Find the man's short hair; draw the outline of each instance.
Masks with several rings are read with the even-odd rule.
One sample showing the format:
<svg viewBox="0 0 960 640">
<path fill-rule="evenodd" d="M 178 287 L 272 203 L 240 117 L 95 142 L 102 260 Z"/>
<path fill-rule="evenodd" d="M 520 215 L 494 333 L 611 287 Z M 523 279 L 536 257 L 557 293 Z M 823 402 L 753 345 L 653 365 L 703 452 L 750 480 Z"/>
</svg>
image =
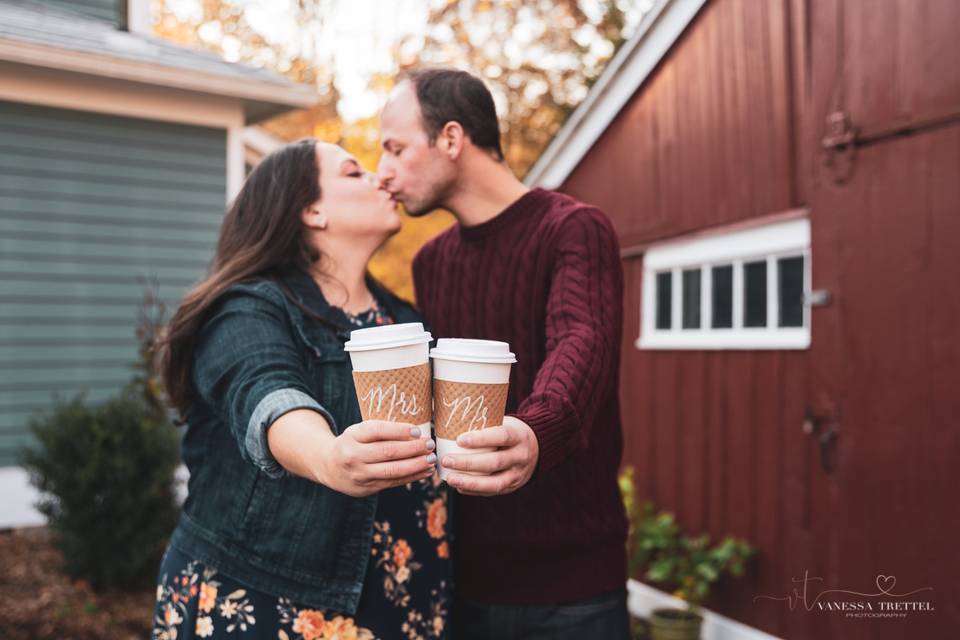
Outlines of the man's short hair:
<svg viewBox="0 0 960 640">
<path fill-rule="evenodd" d="M 469 73 L 461 70 L 439 68 L 418 70 L 403 77 L 414 85 L 421 112 L 423 126 L 431 143 L 435 142 L 442 128 L 450 121 L 458 122 L 475 146 L 492 152 L 499 161 L 504 159 L 500 138 L 500 131 L 493 97 L 483 82 Z"/>
</svg>

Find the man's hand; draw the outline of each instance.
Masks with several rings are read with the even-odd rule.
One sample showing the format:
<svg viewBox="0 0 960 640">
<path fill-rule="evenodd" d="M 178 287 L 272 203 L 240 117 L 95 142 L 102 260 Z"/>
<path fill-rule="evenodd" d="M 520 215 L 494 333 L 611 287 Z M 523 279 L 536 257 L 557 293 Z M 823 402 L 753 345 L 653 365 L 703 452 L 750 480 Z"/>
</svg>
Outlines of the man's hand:
<svg viewBox="0 0 960 640">
<path fill-rule="evenodd" d="M 494 451 L 462 455 L 445 455 L 440 463 L 451 471 L 446 482 L 463 494 L 481 496 L 494 496 L 513 492 L 526 484 L 536 468 L 539 452 L 539 446 L 535 433 L 527 424 L 512 416 L 506 416 L 502 425 L 466 433 L 457 437 L 457 444 L 464 448 L 488 449 L 495 447 Z M 471 475 L 455 471 L 485 474 L 487 475 Z"/>
</svg>

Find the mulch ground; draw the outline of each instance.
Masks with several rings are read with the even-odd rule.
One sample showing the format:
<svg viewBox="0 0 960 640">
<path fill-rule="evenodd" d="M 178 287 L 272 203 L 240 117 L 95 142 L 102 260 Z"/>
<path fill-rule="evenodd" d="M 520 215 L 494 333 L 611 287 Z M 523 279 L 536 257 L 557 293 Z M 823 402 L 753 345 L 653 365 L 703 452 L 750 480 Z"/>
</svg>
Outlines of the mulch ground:
<svg viewBox="0 0 960 640">
<path fill-rule="evenodd" d="M 143 592 L 95 592 L 86 582 L 73 580 L 61 573 L 62 555 L 51 543 L 49 532 L 43 528 L 0 531 L 0 640 L 35 640 L 42 639 L 73 640 L 141 640 L 150 636 L 155 595 L 153 588 Z M 636 640 L 647 639 L 645 624 L 635 618 L 633 633 Z"/>
<path fill-rule="evenodd" d="M 60 640 L 120 640 L 149 638 L 155 595 L 154 589 L 139 593 L 121 592 L 94 592 L 85 581 L 75 581 L 61 573 L 62 555 L 52 546 L 48 532 L 44 527 L 0 532 L 0 638 L 7 640 L 30 640 L 52 638 Z"/>
</svg>

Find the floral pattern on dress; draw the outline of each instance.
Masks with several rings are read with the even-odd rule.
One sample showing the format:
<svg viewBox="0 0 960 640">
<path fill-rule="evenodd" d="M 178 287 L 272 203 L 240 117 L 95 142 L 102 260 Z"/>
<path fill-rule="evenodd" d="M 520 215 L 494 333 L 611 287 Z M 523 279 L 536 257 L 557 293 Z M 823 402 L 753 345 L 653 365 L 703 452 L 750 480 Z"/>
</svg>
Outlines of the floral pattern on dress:
<svg viewBox="0 0 960 640">
<path fill-rule="evenodd" d="M 376 522 L 371 555 L 377 557 L 377 564 L 386 573 L 383 581 L 385 597 L 396 605 L 406 607 L 409 599 L 406 593 L 406 586 L 416 579 L 414 573 L 421 565 L 413 559 L 413 551 L 404 539 L 395 539 L 388 521 Z M 425 531 L 437 544 L 435 549 L 436 557 L 442 560 L 449 560 L 449 534 L 447 505 L 448 492 L 436 472 L 431 478 L 405 485 L 407 491 L 419 490 L 422 494 L 421 505 L 415 512 L 418 528 Z M 437 588 L 431 590 L 430 607 L 424 612 L 411 607 L 400 630 L 408 640 L 425 640 L 443 637 L 448 613 L 446 595 L 450 586 L 444 579 Z"/>
<path fill-rule="evenodd" d="M 277 605 L 280 624 L 285 626 L 290 625 L 295 636 L 291 636 L 283 629 L 278 630 L 278 640 L 376 640 L 373 632 L 368 629 L 358 627 L 353 619 L 339 615 L 326 616 L 323 611 L 314 609 L 299 609 L 286 598 L 280 598 Z"/>
<path fill-rule="evenodd" d="M 247 597 L 246 589 L 237 589 L 222 597 L 219 592 L 220 582 L 214 579 L 217 575 L 215 570 L 202 567 L 199 562 L 191 561 L 172 579 L 165 575 L 157 589 L 157 605 L 154 622 L 153 639 L 158 640 L 177 640 L 181 633 L 180 625 L 190 618 L 191 601 L 196 600 L 196 620 L 194 631 L 196 637 L 205 638 L 212 637 L 216 627 L 222 626 L 227 633 L 232 633 L 237 629 L 245 631 L 256 623 L 253 606 Z"/>
<path fill-rule="evenodd" d="M 439 566 L 449 567 L 450 543 L 447 488 L 435 476 L 384 492 L 374 525 L 371 561 L 364 584 L 364 595 L 356 617 L 298 605 L 285 598 L 277 598 L 252 590 L 172 548 L 171 570 L 164 571 L 158 587 L 152 640 L 188 640 L 192 638 L 265 638 L 281 640 L 373 640 L 399 637 L 408 640 L 436 640 L 445 638 L 451 587 L 449 568 L 439 573 Z M 397 612 L 387 614 L 384 606 Z"/>
<path fill-rule="evenodd" d="M 417 509 L 415 514 L 420 528 L 425 529 L 430 537 L 438 541 L 435 548 L 437 557 L 446 560 L 450 558 L 449 545 L 449 529 L 447 525 L 448 515 L 447 505 L 448 501 L 448 492 L 441 487 L 442 482 L 436 472 L 432 478 L 420 481 L 425 484 L 422 488 L 426 499 L 423 503 L 423 509 Z M 409 489 L 413 485 L 407 485 Z"/>
<path fill-rule="evenodd" d="M 413 560 L 413 551 L 408 542 L 402 538 L 395 539 L 391 532 L 390 522 L 374 522 L 374 529 L 373 544 L 371 548 L 371 556 L 376 557 L 376 566 L 382 569 L 385 575 L 383 579 L 384 594 L 389 602 L 401 607 L 407 607 L 410 602 L 410 595 L 408 589 L 408 584 L 414 572 L 422 568 L 422 563 Z"/>
<path fill-rule="evenodd" d="M 152 636 L 154 640 L 186 640 L 190 638 L 211 638 L 217 635 L 248 637 L 247 632 L 254 632 L 257 621 L 254 610 L 264 602 L 255 604 L 247 594 L 247 589 L 236 588 L 226 595 L 222 595 L 223 581 L 215 570 L 203 567 L 199 562 L 191 561 L 173 578 L 164 575 L 157 591 L 157 603 Z M 285 598 L 269 598 L 276 602 L 276 623 L 273 628 L 275 635 L 268 636 L 280 640 L 377 640 L 373 631 L 357 625 L 353 618 L 335 614 L 328 614 L 321 610 L 298 607 Z M 190 620 L 195 620 L 190 634 Z M 262 600 L 270 597 L 257 594 Z M 267 609 L 264 613 L 273 614 Z"/>
<path fill-rule="evenodd" d="M 352 326 L 361 328 L 389 324 L 393 324 L 392 319 L 381 308 L 375 298 L 372 307 L 364 311 L 354 314 L 344 311 L 344 314 Z"/>
<path fill-rule="evenodd" d="M 400 628 L 408 640 L 422 640 L 443 638 L 448 612 L 445 598 L 441 596 L 439 592 L 447 587 L 446 582 L 441 582 L 440 588 L 432 590 L 431 606 L 427 616 L 414 609 L 409 610 L 406 622 Z"/>
</svg>

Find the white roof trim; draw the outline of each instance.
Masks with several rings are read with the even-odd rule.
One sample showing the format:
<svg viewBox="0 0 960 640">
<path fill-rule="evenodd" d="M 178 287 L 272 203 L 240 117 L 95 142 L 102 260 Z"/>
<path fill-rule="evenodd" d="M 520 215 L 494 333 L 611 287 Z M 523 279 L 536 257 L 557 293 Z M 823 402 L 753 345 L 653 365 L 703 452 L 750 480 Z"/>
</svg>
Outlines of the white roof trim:
<svg viewBox="0 0 960 640">
<path fill-rule="evenodd" d="M 540 186 L 551 189 L 559 187 L 575 168 L 673 45 L 707 0 L 659 0 L 639 25 L 637 33 L 625 43 L 607 66 L 579 107 L 573 112 L 523 180 L 529 186 Z"/>
<path fill-rule="evenodd" d="M 126 5 L 127 29 L 130 33 L 134 33 L 143 36 L 150 36 L 152 31 L 151 18 L 151 0 L 125 0 Z"/>
<path fill-rule="evenodd" d="M 66 50 L 50 46 L 12 40 L 0 37 L 0 60 L 70 72 L 79 73 L 146 84 L 255 101 L 293 108 L 306 108 L 314 105 L 319 98 L 314 90 L 307 86 L 290 84 L 284 85 L 261 81 L 255 78 L 229 77 L 198 71 L 194 71 L 147 62 L 116 58 L 106 55 Z"/>
<path fill-rule="evenodd" d="M 256 125 L 252 125 L 244 128 L 241 132 L 241 138 L 246 149 L 254 153 L 258 160 L 284 145 L 286 142 L 271 134 L 261 127 Z"/>
</svg>

